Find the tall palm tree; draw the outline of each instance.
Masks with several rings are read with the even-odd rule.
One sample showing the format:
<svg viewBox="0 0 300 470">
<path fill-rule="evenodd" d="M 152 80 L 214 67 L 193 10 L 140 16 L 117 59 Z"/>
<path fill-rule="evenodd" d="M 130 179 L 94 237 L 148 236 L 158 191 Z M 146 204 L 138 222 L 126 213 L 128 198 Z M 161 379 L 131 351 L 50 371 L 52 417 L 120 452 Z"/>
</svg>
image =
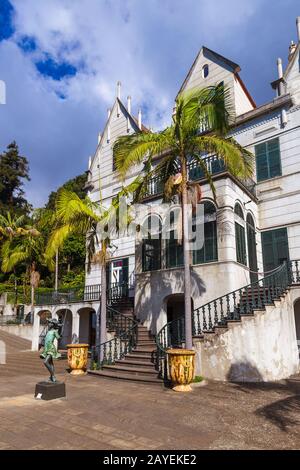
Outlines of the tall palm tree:
<svg viewBox="0 0 300 470">
<path fill-rule="evenodd" d="M 186 348 L 192 348 L 191 284 L 190 279 L 190 258 L 188 224 L 188 212 L 184 209 L 193 196 L 195 185 L 189 181 L 188 170 L 188 162 L 192 159 L 196 160 L 199 166 L 204 172 L 215 198 L 216 193 L 211 174 L 203 159 L 204 155 L 212 154 L 222 159 L 228 170 L 237 177 L 249 177 L 253 170 L 253 159 L 252 154 L 240 146 L 233 138 L 227 137 L 228 131 L 233 121 L 232 109 L 229 97 L 229 91 L 224 88 L 223 84 L 182 92 L 176 99 L 176 106 L 172 124 L 161 132 L 143 132 L 118 138 L 113 148 L 116 167 L 122 181 L 133 166 L 144 163 L 144 170 L 145 176 L 137 193 L 137 198 L 142 198 L 146 193 L 150 178 L 158 177 L 163 181 L 165 198 L 170 200 L 175 193 L 179 194 L 182 208 L 181 226 L 183 243 L 184 267 L 185 319 L 185 336 Z"/>
<path fill-rule="evenodd" d="M 99 337 L 99 322 L 97 319 L 96 343 L 98 346 L 100 340 L 100 345 L 106 341 L 106 310 L 107 304 L 106 267 L 109 257 L 109 250 L 111 246 L 111 238 L 115 233 L 106 231 L 105 236 L 99 234 L 99 225 L 103 228 L 111 227 L 111 221 L 116 220 L 115 230 L 118 231 L 118 216 L 119 202 L 122 197 L 129 196 L 136 188 L 139 180 L 122 189 L 119 193 L 112 201 L 111 205 L 107 208 L 97 203 L 92 202 L 87 196 L 85 199 L 80 199 L 76 193 L 63 189 L 59 193 L 56 203 L 56 212 L 57 226 L 53 231 L 49 239 L 46 250 L 46 255 L 47 259 L 53 259 L 59 248 L 61 248 L 68 237 L 72 234 L 81 234 L 86 235 L 87 261 L 88 270 L 90 270 L 92 263 L 98 263 L 101 268 L 101 295 L 100 338 Z M 102 358 L 103 351 L 100 348 L 100 362 Z"/>
<path fill-rule="evenodd" d="M 6 219 L 1 218 L 0 222 L 1 224 L 0 233 L 6 237 L 5 241 L 2 243 L 0 255 L 1 255 L 1 268 L 2 272 L 7 273 L 14 271 L 17 266 L 24 263 L 26 265 L 25 284 L 26 286 L 26 279 L 30 279 L 31 291 L 31 319 L 33 315 L 34 299 L 34 290 L 38 283 L 40 277 L 38 271 L 36 269 L 37 264 L 41 265 L 45 265 L 44 250 L 44 240 L 40 231 L 35 227 L 31 225 L 26 225 L 22 226 L 23 218 L 21 217 L 14 219 L 8 214 Z M 6 221 L 8 224 L 4 225 Z"/>
</svg>

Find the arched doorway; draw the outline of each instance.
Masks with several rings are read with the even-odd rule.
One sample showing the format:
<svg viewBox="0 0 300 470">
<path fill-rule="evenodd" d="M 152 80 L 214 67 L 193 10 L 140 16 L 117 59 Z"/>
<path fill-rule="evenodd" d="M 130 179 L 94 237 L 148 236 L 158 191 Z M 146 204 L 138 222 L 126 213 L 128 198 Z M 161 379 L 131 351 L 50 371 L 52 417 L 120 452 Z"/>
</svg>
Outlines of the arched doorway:
<svg viewBox="0 0 300 470">
<path fill-rule="evenodd" d="M 170 337 L 172 347 L 182 347 L 184 340 L 184 325 L 183 320 L 185 312 L 184 294 L 173 294 L 166 299 L 167 321 L 169 324 L 168 333 Z M 193 299 L 191 299 L 191 308 L 193 312 Z"/>
<path fill-rule="evenodd" d="M 298 343 L 299 356 L 300 354 L 300 299 L 298 299 L 294 304 L 295 325 L 296 329 L 297 345 Z"/>
<path fill-rule="evenodd" d="M 96 313 L 94 309 L 88 308 L 83 308 L 78 311 L 80 319 L 79 324 L 79 343 L 87 343 L 90 347 L 95 345 L 96 339 Z"/>
<path fill-rule="evenodd" d="M 71 310 L 67 309 L 61 309 L 56 312 L 57 315 L 59 320 L 63 323 L 63 326 L 61 332 L 61 337 L 59 340 L 59 345 L 58 345 L 60 349 L 65 349 L 67 344 L 70 344 L 72 341 L 72 314 Z"/>
</svg>

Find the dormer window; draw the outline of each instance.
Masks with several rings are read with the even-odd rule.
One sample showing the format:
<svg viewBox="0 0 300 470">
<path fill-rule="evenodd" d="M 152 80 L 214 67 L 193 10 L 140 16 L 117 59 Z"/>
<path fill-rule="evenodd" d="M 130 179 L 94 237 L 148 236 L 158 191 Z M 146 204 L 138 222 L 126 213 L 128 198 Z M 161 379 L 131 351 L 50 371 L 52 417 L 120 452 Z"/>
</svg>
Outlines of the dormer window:
<svg viewBox="0 0 300 470">
<path fill-rule="evenodd" d="M 203 78 L 207 78 L 209 74 L 209 68 L 208 64 L 205 64 L 202 69 L 202 74 Z"/>
</svg>

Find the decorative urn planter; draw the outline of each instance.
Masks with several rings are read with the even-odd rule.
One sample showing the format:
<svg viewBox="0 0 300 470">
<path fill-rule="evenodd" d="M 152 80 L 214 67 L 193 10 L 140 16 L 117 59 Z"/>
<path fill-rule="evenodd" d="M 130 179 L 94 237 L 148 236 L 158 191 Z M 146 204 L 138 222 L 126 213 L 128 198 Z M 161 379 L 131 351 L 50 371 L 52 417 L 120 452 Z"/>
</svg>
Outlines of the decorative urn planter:
<svg viewBox="0 0 300 470">
<path fill-rule="evenodd" d="M 169 370 L 170 376 L 173 386 L 173 390 L 176 391 L 187 392 L 192 390 L 190 383 L 194 380 L 195 364 L 195 351 L 187 349 L 168 349 L 167 352 L 168 356 Z"/>
<path fill-rule="evenodd" d="M 71 370 L 71 375 L 84 375 L 87 369 L 88 355 L 88 344 L 67 344 L 68 352 L 68 364 Z"/>
</svg>

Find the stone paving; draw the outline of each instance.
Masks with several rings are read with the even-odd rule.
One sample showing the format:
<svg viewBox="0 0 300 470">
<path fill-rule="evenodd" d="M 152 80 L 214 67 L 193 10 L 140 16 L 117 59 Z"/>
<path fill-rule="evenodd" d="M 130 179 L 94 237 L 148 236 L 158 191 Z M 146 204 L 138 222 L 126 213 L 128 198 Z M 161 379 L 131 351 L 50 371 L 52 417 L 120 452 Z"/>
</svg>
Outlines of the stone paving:
<svg viewBox="0 0 300 470">
<path fill-rule="evenodd" d="M 300 395 L 296 395 L 283 384 L 252 385 L 209 382 L 207 386 L 197 387 L 189 394 L 180 394 L 159 385 L 151 385 L 111 380 L 92 376 L 72 377 L 66 373 L 58 377 L 66 381 L 67 398 L 47 402 L 33 399 L 35 383 L 42 377 L 26 376 L 5 378 L 0 376 L 0 449 L 86 449 L 125 450 L 148 449 L 296 449 L 300 447 Z"/>
</svg>

